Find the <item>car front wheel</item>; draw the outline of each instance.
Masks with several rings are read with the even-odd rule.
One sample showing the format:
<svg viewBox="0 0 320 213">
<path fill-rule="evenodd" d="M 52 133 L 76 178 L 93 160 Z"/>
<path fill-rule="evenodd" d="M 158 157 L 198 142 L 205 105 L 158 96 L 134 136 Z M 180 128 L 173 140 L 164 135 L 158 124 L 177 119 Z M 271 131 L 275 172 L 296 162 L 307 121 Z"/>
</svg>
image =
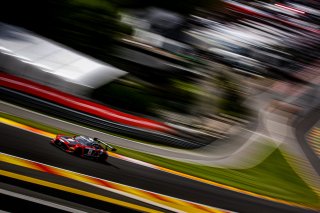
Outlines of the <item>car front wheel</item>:
<svg viewBox="0 0 320 213">
<path fill-rule="evenodd" d="M 103 154 L 104 155 L 100 155 L 98 159 L 98 161 L 104 163 L 102 162 L 106 162 L 107 158 L 107 155 Z"/>
</svg>

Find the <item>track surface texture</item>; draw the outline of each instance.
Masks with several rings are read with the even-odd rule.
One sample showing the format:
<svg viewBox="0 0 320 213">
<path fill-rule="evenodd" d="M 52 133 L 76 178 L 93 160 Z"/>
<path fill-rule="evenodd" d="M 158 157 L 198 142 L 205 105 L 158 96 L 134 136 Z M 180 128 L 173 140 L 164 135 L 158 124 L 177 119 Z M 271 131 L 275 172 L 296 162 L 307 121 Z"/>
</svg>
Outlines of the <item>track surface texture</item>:
<svg viewBox="0 0 320 213">
<path fill-rule="evenodd" d="M 45 137 L 38 135 L 2 124 L 0 124 L 1 138 L 0 144 L 1 152 L 62 168 L 116 182 L 159 193 L 191 201 L 207 205 L 239 212 L 277 212 L 281 213 L 290 212 L 313 212 L 305 209 L 296 208 L 252 197 L 201 183 L 149 168 L 114 158 L 109 158 L 107 163 L 103 164 L 89 160 L 78 158 L 69 154 L 65 153 L 57 148 L 49 144 L 49 139 Z"/>
</svg>

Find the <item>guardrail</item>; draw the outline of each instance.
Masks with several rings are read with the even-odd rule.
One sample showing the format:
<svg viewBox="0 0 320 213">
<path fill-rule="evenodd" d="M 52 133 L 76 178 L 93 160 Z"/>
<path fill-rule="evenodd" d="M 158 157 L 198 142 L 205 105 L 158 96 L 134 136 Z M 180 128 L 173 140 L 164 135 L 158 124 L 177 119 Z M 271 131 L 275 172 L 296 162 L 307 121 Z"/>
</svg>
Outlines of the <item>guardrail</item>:
<svg viewBox="0 0 320 213">
<path fill-rule="evenodd" d="M 0 73 L 0 85 L 9 88 L 49 101 L 53 102 L 62 106 L 68 107 L 76 110 L 96 116 L 104 119 L 109 120 L 114 122 L 145 129 L 162 132 L 169 133 L 175 133 L 174 129 L 160 122 L 136 116 L 119 111 L 97 103 L 92 101 L 86 100 L 50 87 L 41 84 L 22 78 L 5 73 Z"/>
<path fill-rule="evenodd" d="M 25 85 L 28 81 L 24 79 L 21 82 L 17 81 L 19 78 L 14 77 L 8 78 L 4 81 L 6 74 L 0 73 L 0 92 L 2 99 L 30 108 L 59 117 L 76 122 L 81 123 L 104 130 L 117 133 L 136 138 L 172 146 L 189 149 L 196 148 L 209 144 L 212 140 L 201 139 L 187 135 L 185 138 L 181 137 L 183 133 L 177 130 L 171 129 L 164 124 L 154 121 L 130 115 L 127 119 L 137 118 L 141 121 L 145 121 L 144 128 L 140 126 L 128 125 L 128 123 L 120 123 L 100 117 L 92 113 L 99 110 L 101 114 L 104 109 L 103 105 L 100 109 L 97 103 L 88 106 L 91 102 L 67 94 L 66 96 L 59 96 L 64 93 L 58 91 L 56 94 L 51 87 L 46 91 L 42 91 L 44 88 L 35 87 L 34 83 L 30 85 Z M 66 104 L 61 104 L 61 102 L 51 97 L 58 97 L 63 100 L 63 97 L 66 99 L 72 99 Z M 70 102 L 75 100 L 79 101 L 75 108 Z M 92 111 L 85 110 L 80 108 L 85 106 Z M 148 130 L 146 124 L 152 124 Z M 130 124 L 136 124 L 133 120 Z M 23 87 L 28 86 L 28 90 Z M 44 97 L 45 93 L 49 96 Z"/>
</svg>

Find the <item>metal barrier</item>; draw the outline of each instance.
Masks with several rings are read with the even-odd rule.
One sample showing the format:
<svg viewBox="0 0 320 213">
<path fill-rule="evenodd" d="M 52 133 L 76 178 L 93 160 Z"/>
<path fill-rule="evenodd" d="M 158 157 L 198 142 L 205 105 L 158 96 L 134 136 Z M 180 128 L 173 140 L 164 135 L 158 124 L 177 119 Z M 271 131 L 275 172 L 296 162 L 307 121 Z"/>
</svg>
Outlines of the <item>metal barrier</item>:
<svg viewBox="0 0 320 213">
<path fill-rule="evenodd" d="M 120 134 L 139 139 L 141 139 L 162 144 L 181 148 L 192 149 L 201 147 L 206 145 L 212 142 L 212 140 L 200 139 L 202 141 L 191 140 L 185 139 L 178 136 L 175 136 L 155 131 L 152 131 L 135 127 L 125 125 L 118 123 L 113 122 L 88 114 L 66 107 L 57 104 L 52 102 L 41 99 L 37 97 L 33 96 L 11 89 L 4 87 L 0 87 L 0 94 L 3 100 L 11 102 L 45 113 L 65 119 L 79 123 L 85 124 L 99 129 Z M 181 136 L 184 133 L 180 133 Z"/>
</svg>

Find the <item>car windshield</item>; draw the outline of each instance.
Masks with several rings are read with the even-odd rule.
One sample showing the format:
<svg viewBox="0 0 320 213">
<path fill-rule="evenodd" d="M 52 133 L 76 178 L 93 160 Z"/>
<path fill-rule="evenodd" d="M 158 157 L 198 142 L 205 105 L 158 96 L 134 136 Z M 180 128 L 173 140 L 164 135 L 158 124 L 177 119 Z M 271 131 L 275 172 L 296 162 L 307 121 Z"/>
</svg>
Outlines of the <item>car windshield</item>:
<svg viewBox="0 0 320 213">
<path fill-rule="evenodd" d="M 74 139 L 78 142 L 84 145 L 86 145 L 90 146 L 94 144 L 94 140 L 92 138 L 85 136 L 75 136 L 75 137 Z"/>
</svg>

